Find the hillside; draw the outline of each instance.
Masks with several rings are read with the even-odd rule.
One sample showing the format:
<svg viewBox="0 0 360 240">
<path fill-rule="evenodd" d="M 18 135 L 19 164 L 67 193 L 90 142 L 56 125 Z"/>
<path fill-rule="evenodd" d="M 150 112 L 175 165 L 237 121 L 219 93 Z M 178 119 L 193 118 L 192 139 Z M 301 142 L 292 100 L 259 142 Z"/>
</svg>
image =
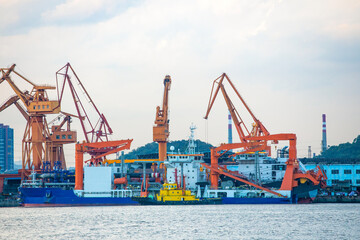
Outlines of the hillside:
<svg viewBox="0 0 360 240">
<path fill-rule="evenodd" d="M 133 150 L 127 154 L 125 155 L 125 159 L 133 159 L 140 158 L 137 156 L 146 155 L 153 155 L 155 158 L 158 153 L 158 143 L 154 142 L 152 142 Z M 174 141 L 168 142 L 167 147 L 167 151 L 170 152 L 170 146 L 174 146 L 176 152 L 180 151 L 181 153 L 185 152 L 188 145 L 188 140 L 176 140 L 178 141 Z M 197 152 L 208 152 L 212 145 L 204 142 L 200 140 L 195 140 L 196 146 L 197 144 L 196 151 Z"/>
<path fill-rule="evenodd" d="M 358 137 L 354 139 L 352 143 L 344 143 L 337 146 L 332 146 L 319 156 L 322 158 L 330 158 L 335 159 L 335 158 L 360 159 L 360 134 Z"/>
</svg>

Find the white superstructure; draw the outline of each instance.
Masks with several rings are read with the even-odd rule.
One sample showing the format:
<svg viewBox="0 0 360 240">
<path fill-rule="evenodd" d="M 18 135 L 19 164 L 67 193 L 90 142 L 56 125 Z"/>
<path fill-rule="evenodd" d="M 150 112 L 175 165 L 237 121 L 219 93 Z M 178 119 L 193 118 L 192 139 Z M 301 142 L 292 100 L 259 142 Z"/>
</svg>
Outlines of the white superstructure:
<svg viewBox="0 0 360 240">
<path fill-rule="evenodd" d="M 185 184 L 186 188 L 193 191 L 197 189 L 197 183 L 206 181 L 206 177 L 205 170 L 201 167 L 200 163 L 203 163 L 202 156 L 204 155 L 195 152 L 196 145 L 194 139 L 194 132 L 196 128 L 193 124 L 190 127 L 191 134 L 189 138 L 189 142 L 188 147 L 185 154 L 175 153 L 173 147 L 171 148 L 172 152 L 168 154 L 167 162 L 165 160 L 165 164 L 167 168 L 167 173 L 166 175 L 168 183 L 177 183 L 182 186 L 183 179 L 185 179 Z"/>
</svg>

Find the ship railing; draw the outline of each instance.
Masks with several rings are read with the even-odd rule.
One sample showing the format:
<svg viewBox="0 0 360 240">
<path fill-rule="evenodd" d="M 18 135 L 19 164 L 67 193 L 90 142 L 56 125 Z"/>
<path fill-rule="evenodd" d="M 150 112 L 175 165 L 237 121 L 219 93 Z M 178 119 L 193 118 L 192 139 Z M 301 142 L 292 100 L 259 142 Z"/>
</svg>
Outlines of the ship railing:
<svg viewBox="0 0 360 240">
<path fill-rule="evenodd" d="M 90 192 L 82 190 L 75 190 L 74 192 L 77 196 L 82 197 L 86 196 L 87 197 L 102 197 L 106 196 L 108 197 L 117 198 L 132 197 L 133 195 L 133 194 L 132 190 L 126 190 L 120 189 L 122 190 L 114 190 L 102 192 Z"/>
<path fill-rule="evenodd" d="M 21 187 L 35 187 L 40 186 L 44 183 L 43 182 L 42 180 L 23 180 L 21 184 Z"/>
<path fill-rule="evenodd" d="M 111 192 L 111 196 L 114 197 L 121 197 L 119 198 L 128 197 L 132 197 L 132 190 L 129 190 L 121 189 L 119 190 L 112 190 Z"/>
<path fill-rule="evenodd" d="M 23 180 L 22 184 L 20 185 L 23 187 L 35 187 L 42 186 L 47 187 L 64 186 L 73 186 L 76 184 L 74 183 L 45 183 L 41 180 Z"/>
<path fill-rule="evenodd" d="M 73 186 L 76 184 L 74 183 L 46 183 L 44 184 L 46 187 L 55 186 Z"/>
</svg>

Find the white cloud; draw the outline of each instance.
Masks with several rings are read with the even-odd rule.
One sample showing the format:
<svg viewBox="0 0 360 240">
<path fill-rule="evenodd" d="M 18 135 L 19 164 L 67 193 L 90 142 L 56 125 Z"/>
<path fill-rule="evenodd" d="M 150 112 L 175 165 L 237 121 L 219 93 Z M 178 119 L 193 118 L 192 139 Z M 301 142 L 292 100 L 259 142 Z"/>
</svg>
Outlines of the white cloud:
<svg viewBox="0 0 360 240">
<path fill-rule="evenodd" d="M 42 15 L 45 20 L 50 21 L 54 21 L 58 20 L 67 19 L 69 18 L 75 20 L 83 19 L 88 17 L 98 11 L 106 5 L 107 1 L 99 0 L 67 0 L 66 2 L 61 4 L 57 5 L 55 9 L 43 13 Z"/>
<path fill-rule="evenodd" d="M 170 97 L 171 123 L 171 139 L 187 138 L 189 123 L 194 122 L 199 128 L 196 136 L 205 139 L 205 124 L 202 118 L 206 109 L 212 81 L 223 72 L 227 72 L 246 101 L 271 132 L 288 131 L 299 133 L 299 139 L 311 139 L 320 144 L 321 130 L 320 115 L 325 111 L 341 126 L 345 119 L 354 123 L 334 130 L 334 139 L 329 138 L 329 144 L 337 144 L 343 131 L 351 141 L 350 126 L 357 126 L 355 122 L 360 120 L 360 111 L 354 108 L 352 118 L 344 117 L 339 111 L 348 114 L 346 110 L 332 108 L 327 103 L 337 95 L 343 96 L 339 89 L 347 93 L 347 98 L 337 97 L 340 106 L 359 102 L 359 96 L 347 88 L 360 88 L 359 83 L 353 82 L 360 74 L 353 66 L 356 62 L 338 64 L 325 54 L 330 51 L 336 54 L 349 46 L 342 41 L 344 32 L 352 39 L 358 36 L 358 4 L 344 5 L 336 1 L 305 2 L 247 1 L 149 1 L 124 9 L 113 17 L 92 21 L 90 17 L 106 10 L 114 2 L 90 1 L 67 1 L 43 12 L 43 16 L 49 24 L 36 27 L 20 35 L 0 36 L 1 68 L 14 62 L 30 79 L 40 83 L 54 83 L 54 73 L 67 62 L 71 63 L 101 111 L 105 113 L 115 133 L 114 138 L 134 138 L 134 148 L 151 140 L 155 107 L 161 103 L 162 79 L 167 73 L 172 76 L 173 81 Z M 209 141 L 214 144 L 226 141 L 226 107 L 220 97 L 209 120 Z M 0 103 L 10 94 L 0 86 Z M 57 25 L 63 19 L 71 19 L 75 24 Z M 331 36 L 338 36 L 336 44 L 328 43 Z M 305 153 L 310 142 L 300 141 Z M 350 81 L 353 87 L 347 86 Z M 352 98 L 352 103 L 347 102 Z"/>
<path fill-rule="evenodd" d="M 19 19 L 19 13 L 18 9 L 21 4 L 22 4 L 20 0 L 8 1 L 4 0 L 0 0 L 0 14 L 1 18 L 0 25 L 0 30 L 4 28 L 8 25 L 10 25 L 16 23 Z"/>
</svg>

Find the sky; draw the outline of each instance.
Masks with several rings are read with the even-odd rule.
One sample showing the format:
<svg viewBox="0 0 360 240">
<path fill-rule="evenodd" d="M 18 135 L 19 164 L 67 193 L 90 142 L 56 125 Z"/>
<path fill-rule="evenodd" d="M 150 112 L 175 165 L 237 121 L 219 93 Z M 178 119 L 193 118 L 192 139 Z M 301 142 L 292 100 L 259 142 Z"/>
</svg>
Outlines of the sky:
<svg viewBox="0 0 360 240">
<path fill-rule="evenodd" d="M 152 127 L 154 123 L 156 107 L 162 103 L 164 75 L 170 75 L 172 79 L 169 101 L 170 115 L 170 140 L 187 139 L 190 134 L 189 127 L 192 122 L 197 126 L 195 137 L 216 146 L 227 141 L 227 109 L 223 97 L 219 94 L 208 120 L 204 120 L 213 80 L 225 72 L 230 78 L 255 115 L 271 133 L 296 133 L 297 139 L 298 157 L 306 157 L 310 145 L 313 153 L 319 154 L 321 149 L 322 123 L 321 114 L 327 114 L 327 140 L 329 145 L 351 142 L 360 132 L 360 2 L 347 0 L 337 1 L 328 0 L 310 1 L 157 1 L 75 0 L 49 1 L 31 0 L 0 1 L 0 67 L 5 68 L 17 63 L 15 70 L 36 84 L 56 85 L 55 73 L 69 61 L 98 108 L 106 117 L 114 132 L 111 139 L 133 139 L 132 150 L 152 141 Z M 26 122 L 14 105 L 0 113 L 0 122 L 9 125 L 15 130 L 15 161 L 21 161 L 21 142 Z M 251 128 L 252 119 L 226 85 L 225 86 L 248 127 Z M 15 94 L 4 81 L 0 86 L 0 104 Z M 71 98 L 68 94 L 62 104 L 62 111 L 75 113 Z M 68 164 L 73 166 L 74 146 L 67 146 L 65 150 Z M 17 79 L 16 83 L 24 90 L 31 90 L 30 86 Z M 49 91 L 50 98 L 57 99 L 56 91 Z M 236 131 L 232 131 L 234 141 L 239 141 Z M 74 119 L 73 127 L 81 131 L 78 124 Z M 48 115 L 48 122 L 57 116 Z M 79 132 L 79 140 L 84 139 Z"/>
</svg>

